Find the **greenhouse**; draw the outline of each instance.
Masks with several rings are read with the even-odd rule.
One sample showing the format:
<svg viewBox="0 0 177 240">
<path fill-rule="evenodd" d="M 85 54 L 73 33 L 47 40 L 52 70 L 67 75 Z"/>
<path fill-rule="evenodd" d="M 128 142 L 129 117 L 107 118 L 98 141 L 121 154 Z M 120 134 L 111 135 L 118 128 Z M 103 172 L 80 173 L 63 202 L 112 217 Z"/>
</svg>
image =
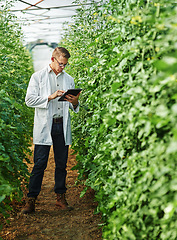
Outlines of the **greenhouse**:
<svg viewBox="0 0 177 240">
<path fill-rule="evenodd" d="M 0 60 L 1 65 L 0 124 L 0 212 L 1 228 L 0 239 L 24 239 L 115 240 L 177 240 L 177 5 L 175 1 L 125 0 L 93 0 L 87 1 L 27 0 L 23 1 L 13 0 L 2 0 L 0 4 Z M 57 159 L 59 153 L 62 159 L 66 158 L 63 173 L 65 172 L 65 190 L 57 190 L 59 170 Z M 32 193 L 32 179 L 39 176 L 36 170 L 45 148 L 47 153 L 41 180 L 37 179 Z M 58 101 L 62 94 L 72 88 L 81 89 L 78 95 L 68 94 L 64 101 Z M 60 138 L 62 142 L 55 144 L 54 126 L 61 126 Z M 32 209 L 23 211 L 30 197 Z M 62 154 L 66 150 L 67 157 Z"/>
</svg>

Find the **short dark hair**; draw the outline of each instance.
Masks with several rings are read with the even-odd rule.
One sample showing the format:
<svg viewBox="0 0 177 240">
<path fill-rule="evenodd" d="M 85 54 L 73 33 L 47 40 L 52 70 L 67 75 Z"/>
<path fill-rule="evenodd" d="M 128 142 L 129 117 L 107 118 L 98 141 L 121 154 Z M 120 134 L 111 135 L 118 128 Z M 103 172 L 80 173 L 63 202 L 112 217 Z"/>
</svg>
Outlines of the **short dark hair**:
<svg viewBox="0 0 177 240">
<path fill-rule="evenodd" d="M 62 47 L 56 47 L 53 52 L 52 55 L 52 57 L 61 56 L 62 56 L 68 59 L 70 58 L 70 54 L 68 50 L 66 48 Z"/>
</svg>

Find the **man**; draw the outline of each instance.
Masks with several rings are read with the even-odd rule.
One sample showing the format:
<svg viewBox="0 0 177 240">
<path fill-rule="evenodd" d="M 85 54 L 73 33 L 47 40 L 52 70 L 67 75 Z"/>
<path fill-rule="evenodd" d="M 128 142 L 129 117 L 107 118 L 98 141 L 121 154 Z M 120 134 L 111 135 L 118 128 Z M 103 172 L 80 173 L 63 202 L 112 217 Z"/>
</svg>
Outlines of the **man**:
<svg viewBox="0 0 177 240">
<path fill-rule="evenodd" d="M 79 112 L 79 93 L 77 96 L 71 95 L 66 95 L 66 101 L 60 102 L 57 98 L 62 95 L 66 90 L 75 88 L 74 79 L 63 70 L 68 63 L 68 59 L 70 58 L 70 54 L 66 48 L 58 47 L 52 52 L 51 64 L 45 68 L 33 74 L 30 80 L 25 100 L 27 106 L 35 108 L 33 136 L 33 141 L 35 145 L 34 152 L 34 166 L 31 175 L 29 185 L 29 191 L 27 195 L 27 200 L 25 208 L 21 212 L 25 214 L 33 212 L 35 211 L 35 201 L 40 192 L 41 188 L 44 171 L 46 169 L 51 144 L 53 145 L 55 164 L 55 185 L 54 190 L 57 195 L 56 205 L 59 209 L 66 210 L 71 210 L 72 208 L 68 204 L 65 198 L 65 194 L 67 189 L 65 185 L 66 175 L 66 167 L 68 155 L 68 148 L 71 143 L 71 127 L 69 109 L 70 108 L 75 112 Z"/>
</svg>

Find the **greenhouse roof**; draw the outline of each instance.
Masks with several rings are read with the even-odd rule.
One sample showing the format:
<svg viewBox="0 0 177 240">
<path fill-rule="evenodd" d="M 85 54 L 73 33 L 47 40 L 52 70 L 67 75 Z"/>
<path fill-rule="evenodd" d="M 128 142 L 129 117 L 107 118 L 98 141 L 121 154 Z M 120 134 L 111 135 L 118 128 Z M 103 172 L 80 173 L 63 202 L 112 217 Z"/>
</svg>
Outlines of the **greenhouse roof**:
<svg viewBox="0 0 177 240">
<path fill-rule="evenodd" d="M 17 16 L 18 21 L 22 27 L 24 34 L 24 43 L 34 42 L 40 39 L 40 40 L 51 43 L 52 42 L 59 42 L 59 41 L 64 33 L 64 29 L 63 24 L 67 22 L 66 26 L 72 24 L 73 22 L 72 16 L 76 14 L 76 9 L 82 5 L 90 5 L 93 0 L 85 1 L 80 0 L 80 5 L 72 0 L 58 1 L 60 0 L 18 0 L 13 3 L 13 5 L 10 9 L 11 12 Z M 98 2 L 97 0 L 93 2 Z"/>
</svg>

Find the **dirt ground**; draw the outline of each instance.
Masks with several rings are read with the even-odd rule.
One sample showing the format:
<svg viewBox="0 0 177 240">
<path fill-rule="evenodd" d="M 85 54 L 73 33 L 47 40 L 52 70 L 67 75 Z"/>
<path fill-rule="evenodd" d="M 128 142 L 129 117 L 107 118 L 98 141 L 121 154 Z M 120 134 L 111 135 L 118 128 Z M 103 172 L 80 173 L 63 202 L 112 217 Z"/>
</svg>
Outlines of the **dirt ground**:
<svg viewBox="0 0 177 240">
<path fill-rule="evenodd" d="M 54 186 L 54 165 L 53 152 L 51 147 L 48 165 L 44 175 L 42 189 L 36 203 L 36 209 L 35 213 L 28 215 L 24 215 L 20 214 L 21 208 L 25 205 L 23 204 L 16 206 L 16 211 L 9 217 L 10 223 L 4 225 L 0 235 L 3 239 L 12 240 L 10 239 L 21 240 L 48 240 L 46 239 L 55 240 L 100 240 L 102 234 L 99 225 L 101 222 L 101 214 L 93 214 L 97 204 L 94 200 L 94 193 L 91 189 L 87 191 L 84 197 L 80 198 L 80 194 L 84 187 L 84 186 L 75 184 L 77 177 L 77 170 L 70 170 L 76 163 L 75 157 L 72 153 L 71 149 L 69 150 L 69 154 L 67 172 L 67 189 L 66 197 L 69 204 L 75 208 L 71 211 L 64 211 L 60 210 L 55 206 L 56 198 L 55 194 L 53 190 Z M 30 170 L 32 168 L 32 164 L 29 167 Z"/>
</svg>

